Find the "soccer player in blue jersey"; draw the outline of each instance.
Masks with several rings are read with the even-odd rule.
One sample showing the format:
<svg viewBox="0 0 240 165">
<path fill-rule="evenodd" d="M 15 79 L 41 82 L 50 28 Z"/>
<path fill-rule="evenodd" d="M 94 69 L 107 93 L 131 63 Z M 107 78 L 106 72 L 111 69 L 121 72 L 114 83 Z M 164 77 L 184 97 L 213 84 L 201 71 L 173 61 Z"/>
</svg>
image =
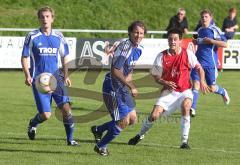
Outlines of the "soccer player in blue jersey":
<svg viewBox="0 0 240 165">
<path fill-rule="evenodd" d="M 134 124 L 137 118 L 134 101 L 131 96 L 135 97 L 139 94 L 133 82 L 132 77 L 133 69 L 137 60 L 138 60 L 142 53 L 143 48 L 140 44 L 146 32 L 146 28 L 143 22 L 139 21 L 133 21 L 128 28 L 128 32 L 129 38 L 120 42 L 116 49 L 114 53 L 110 72 L 106 74 L 105 79 L 103 83 L 103 98 L 106 106 L 112 118 L 112 120 L 101 125 L 97 126 L 92 126 L 91 130 L 94 136 L 96 142 L 96 146 L 94 147 L 94 151 L 103 156 L 109 155 L 107 148 L 107 144 L 111 142 L 114 138 L 118 136 L 123 129 L 128 125 Z M 101 137 L 105 131 L 107 131 L 104 137 Z"/>
<path fill-rule="evenodd" d="M 34 97 L 38 112 L 34 117 L 30 120 L 28 128 L 28 133 L 29 139 L 34 140 L 36 133 L 36 129 L 39 124 L 45 121 L 50 118 L 51 114 L 51 106 L 52 98 L 56 102 L 57 106 L 62 110 L 64 126 L 66 131 L 67 141 L 67 145 L 73 146 L 78 144 L 73 138 L 74 125 L 73 118 L 71 113 L 70 100 L 68 96 L 65 88 L 64 83 L 69 86 L 72 85 L 68 75 L 68 69 L 67 65 L 69 50 L 68 46 L 61 32 L 59 32 L 52 29 L 52 24 L 54 20 L 54 10 L 47 6 L 38 10 L 38 17 L 41 27 L 37 30 L 32 31 L 26 36 L 22 53 L 22 57 L 21 59 L 24 75 L 25 73 L 25 84 L 28 86 L 32 86 L 32 89 Z M 48 72 L 54 75 L 58 81 L 56 92 L 44 94 L 37 91 L 35 84 L 35 80 L 38 75 L 44 72 Z M 58 58 L 60 54 L 63 67 L 63 73 L 59 70 L 58 63 Z M 28 67 L 28 58 L 30 58 L 30 70 Z"/>
<path fill-rule="evenodd" d="M 203 26 L 198 29 L 198 38 L 193 42 L 196 42 L 198 46 L 196 54 L 198 60 L 202 66 L 205 72 L 205 75 L 206 81 L 209 87 L 211 92 L 221 95 L 225 104 L 228 105 L 230 101 L 230 99 L 226 89 L 223 88 L 217 84 L 216 83 L 217 76 L 218 72 L 217 67 L 217 47 L 225 47 L 227 46 L 226 41 L 226 39 L 220 29 L 213 24 L 211 24 L 212 16 L 212 14 L 210 10 L 206 9 L 200 12 L 202 25 Z M 193 93 L 194 95 L 193 102 L 191 110 L 191 115 L 194 117 L 196 113 L 195 111 L 198 98 L 200 85 L 199 81 L 199 77 L 196 70 L 192 70 L 191 77 L 193 81 Z"/>
</svg>

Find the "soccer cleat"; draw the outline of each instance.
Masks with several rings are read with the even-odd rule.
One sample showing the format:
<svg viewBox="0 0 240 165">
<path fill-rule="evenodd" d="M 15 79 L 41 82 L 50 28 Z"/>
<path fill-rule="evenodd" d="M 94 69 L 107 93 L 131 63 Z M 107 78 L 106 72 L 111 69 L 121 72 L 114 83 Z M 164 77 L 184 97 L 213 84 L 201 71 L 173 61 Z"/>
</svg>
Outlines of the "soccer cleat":
<svg viewBox="0 0 240 165">
<path fill-rule="evenodd" d="M 135 145 L 141 141 L 144 137 L 144 135 L 140 136 L 138 133 L 137 135 L 129 140 L 128 145 Z"/>
<path fill-rule="evenodd" d="M 78 146 L 79 145 L 78 142 L 77 142 L 73 140 L 72 141 L 68 141 L 67 144 L 69 146 Z"/>
<path fill-rule="evenodd" d="M 99 155 L 104 156 L 108 156 L 109 154 L 109 150 L 108 152 L 107 148 L 100 148 L 96 145 L 94 148 L 94 151 L 98 153 Z"/>
<path fill-rule="evenodd" d="M 100 141 L 102 137 L 102 133 L 98 133 L 97 130 L 97 126 L 92 126 L 91 129 L 91 131 L 94 136 L 95 141 L 96 143 L 100 142 Z"/>
<path fill-rule="evenodd" d="M 222 89 L 225 91 L 225 95 L 223 97 L 222 95 L 223 98 L 223 100 L 226 106 L 227 105 L 230 103 L 230 98 L 226 89 Z"/>
<path fill-rule="evenodd" d="M 33 120 L 30 120 L 28 128 L 28 133 L 27 131 L 28 135 L 28 136 L 30 140 L 34 140 L 35 139 L 36 131 L 36 127 L 32 127 L 31 125 L 31 121 Z"/>
<path fill-rule="evenodd" d="M 182 146 L 181 144 L 180 149 L 191 149 L 189 145 L 187 144 L 189 143 L 182 143 Z"/>
<path fill-rule="evenodd" d="M 195 117 L 196 115 L 196 110 L 192 108 L 191 107 L 190 112 L 191 117 Z"/>
</svg>

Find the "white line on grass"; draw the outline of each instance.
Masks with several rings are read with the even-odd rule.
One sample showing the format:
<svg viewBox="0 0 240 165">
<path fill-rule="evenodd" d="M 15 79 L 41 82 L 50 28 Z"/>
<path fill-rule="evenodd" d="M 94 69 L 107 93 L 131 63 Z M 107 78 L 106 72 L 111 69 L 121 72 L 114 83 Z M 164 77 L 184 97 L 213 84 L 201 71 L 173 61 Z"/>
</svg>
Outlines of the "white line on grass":
<svg viewBox="0 0 240 165">
<path fill-rule="evenodd" d="M 233 151 L 222 149 L 209 149 L 203 148 L 191 147 L 192 150 L 201 150 L 213 152 L 220 152 L 232 154 L 240 154 L 240 151 Z M 139 145 L 155 147 L 154 146 L 160 147 L 173 148 L 178 148 L 179 150 L 179 146 L 174 146 L 161 144 L 149 143 L 142 143 Z"/>
<path fill-rule="evenodd" d="M 240 154 L 240 151 L 234 151 L 222 149 L 211 149 L 203 148 L 191 147 L 191 150 L 200 150 L 212 152 L 219 152 L 231 154 Z M 150 143 L 140 143 L 139 146 L 142 146 L 157 147 L 174 148 L 179 149 L 179 146 L 174 146 L 162 144 Z M 9 132 L 4 134 L 7 135 L 16 135 L 13 137 L 26 137 L 26 139 L 28 139 L 26 135 L 21 133 L 17 133 Z M 41 136 L 41 138 L 46 138 L 44 139 L 51 138 L 55 138 L 57 140 L 62 140 L 63 137 L 61 137 L 54 135 L 47 135 L 49 136 L 43 135 L 45 136 Z M 118 142 L 122 144 L 126 142 L 120 142 L 118 141 L 115 143 L 119 143 Z M 4 135 L 3 136 L 4 138 Z"/>
</svg>

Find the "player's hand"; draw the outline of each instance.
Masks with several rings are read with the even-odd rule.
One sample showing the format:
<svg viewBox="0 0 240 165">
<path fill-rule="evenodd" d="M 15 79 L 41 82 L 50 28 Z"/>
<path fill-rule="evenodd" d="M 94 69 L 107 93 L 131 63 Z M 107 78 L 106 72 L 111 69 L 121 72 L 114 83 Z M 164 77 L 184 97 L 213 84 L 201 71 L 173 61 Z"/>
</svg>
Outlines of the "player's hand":
<svg viewBox="0 0 240 165">
<path fill-rule="evenodd" d="M 177 87 L 176 83 L 175 83 L 171 81 L 165 81 L 164 85 L 166 89 L 171 90 L 171 91 L 176 89 Z"/>
<path fill-rule="evenodd" d="M 210 88 L 209 87 L 206 83 L 207 82 L 201 82 L 200 84 L 200 88 L 204 95 L 205 94 L 206 94 L 210 92 Z"/>
<path fill-rule="evenodd" d="M 138 93 L 137 89 L 136 88 L 132 88 L 134 89 L 131 89 L 131 93 L 133 97 L 137 97 Z"/>
<path fill-rule="evenodd" d="M 119 43 L 120 42 L 115 42 L 110 48 L 110 43 L 107 41 L 106 40 L 104 50 L 105 54 L 109 56 L 113 56 L 113 54 L 115 50 Z"/>
<path fill-rule="evenodd" d="M 32 86 L 32 80 L 33 82 L 32 77 L 27 77 L 25 80 L 25 84 L 28 86 Z"/>
<path fill-rule="evenodd" d="M 64 79 L 64 84 L 65 82 L 66 86 L 71 87 L 71 81 L 69 77 L 67 77 Z"/>
</svg>

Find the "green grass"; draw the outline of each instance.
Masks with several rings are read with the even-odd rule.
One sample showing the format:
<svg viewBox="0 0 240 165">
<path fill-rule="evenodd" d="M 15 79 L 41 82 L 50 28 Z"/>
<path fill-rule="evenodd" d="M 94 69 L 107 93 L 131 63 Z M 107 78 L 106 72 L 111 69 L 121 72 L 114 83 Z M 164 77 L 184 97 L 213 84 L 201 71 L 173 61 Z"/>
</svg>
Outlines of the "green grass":
<svg viewBox="0 0 240 165">
<path fill-rule="evenodd" d="M 1 13 L 0 22 L 1 27 L 8 28 L 36 28 L 39 26 L 36 16 L 37 10 L 41 7 L 47 5 L 52 6 L 56 12 L 56 17 L 54 25 L 55 28 L 85 29 L 103 29 L 126 30 L 130 22 L 137 19 L 145 22 L 149 30 L 163 30 L 167 27 L 170 17 L 176 14 L 178 8 L 182 7 L 186 9 L 190 32 L 193 31 L 200 18 L 199 14 L 202 9 L 207 8 L 211 9 L 214 14 L 214 18 L 218 26 L 222 26 L 223 19 L 227 16 L 229 8 L 234 6 L 240 11 L 239 0 L 183 0 L 140 0 L 136 1 L 130 0 L 108 0 L 110 1 L 102 0 L 24 0 L 20 1 L 16 0 L 0 0 L 0 15 Z M 65 36 L 72 36 L 80 38 L 87 37 L 100 37 L 102 38 L 113 37 L 117 38 L 127 36 L 120 34 L 104 34 L 74 33 L 66 33 Z M 0 35 L 25 35 L 27 32 L 0 32 Z M 154 37 L 160 37 L 158 34 Z"/>
<path fill-rule="evenodd" d="M 141 100 L 137 100 L 137 108 L 139 115 L 139 123 L 124 130 L 120 136 L 109 145 L 110 157 L 99 157 L 93 150 L 94 145 L 92 136 L 89 130 L 92 125 L 102 123 L 111 119 L 107 116 L 100 119 L 86 123 L 76 123 L 75 138 L 80 142 L 80 146 L 76 147 L 70 147 L 66 146 L 64 129 L 62 123 L 57 119 L 53 113 L 52 118 L 38 127 L 37 137 L 35 141 L 28 140 L 26 133 L 26 129 L 29 120 L 36 112 L 35 106 L 30 88 L 24 86 L 24 80 L 23 73 L 19 71 L 0 71 L 0 82 L 1 89 L 0 102 L 1 107 L 0 114 L 0 164 L 22 164 L 26 165 L 39 164 L 112 164 L 190 164 L 207 164 L 212 165 L 227 164 L 239 164 L 240 160 L 240 124 L 239 119 L 240 113 L 239 109 L 240 91 L 238 83 L 239 71 L 225 71 L 219 75 L 218 83 L 227 88 L 231 97 L 231 103 L 228 107 L 224 106 L 222 100 L 219 96 L 211 94 L 205 96 L 201 95 L 198 106 L 197 117 L 192 119 L 189 144 L 190 143 L 192 150 L 186 151 L 179 149 L 180 141 L 180 135 L 179 112 L 175 113 L 170 119 L 177 119 L 169 121 L 163 119 L 157 122 L 144 140 L 138 145 L 133 147 L 126 145 L 127 141 L 138 132 L 141 126 L 141 121 L 145 116 L 145 114 L 150 112 L 155 99 Z M 96 100 L 87 99 L 89 93 L 85 92 L 78 95 L 85 98 L 73 97 L 73 114 L 75 117 L 95 111 L 102 103 Z M 86 89 L 100 93 L 104 72 L 98 76 L 96 83 L 90 84 L 83 83 L 86 75 L 83 71 L 81 72 L 74 72 L 71 76 L 73 83 L 73 87 L 80 89 L 78 90 Z M 139 88 L 140 93 L 157 90 L 153 88 Z M 137 79 L 147 74 L 146 72 L 137 72 L 135 78 Z"/>
</svg>

